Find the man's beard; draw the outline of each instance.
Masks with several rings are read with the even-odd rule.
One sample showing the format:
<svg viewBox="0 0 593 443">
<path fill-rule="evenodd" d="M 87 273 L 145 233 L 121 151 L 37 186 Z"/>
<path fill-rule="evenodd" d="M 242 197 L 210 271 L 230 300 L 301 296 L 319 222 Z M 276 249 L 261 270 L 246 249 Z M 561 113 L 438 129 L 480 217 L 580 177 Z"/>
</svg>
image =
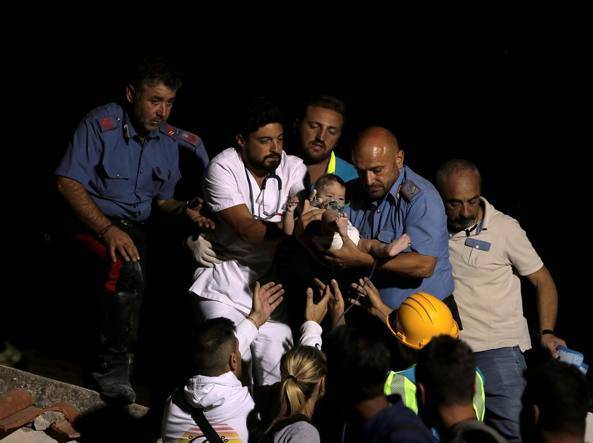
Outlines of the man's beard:
<svg viewBox="0 0 593 443">
<path fill-rule="evenodd" d="M 476 218 L 461 220 L 457 220 L 453 222 L 448 222 L 448 227 L 450 231 L 455 232 L 459 232 L 468 228 L 476 223 L 477 217 L 474 217 Z"/>
<path fill-rule="evenodd" d="M 320 143 L 320 146 L 316 145 L 313 143 L 309 143 L 308 148 L 309 149 L 303 150 L 306 158 L 305 159 L 305 163 L 308 164 L 314 163 L 312 164 L 318 163 L 324 160 L 330 156 L 331 152 L 327 150 L 327 146 L 323 143 Z"/>
<path fill-rule="evenodd" d="M 264 158 L 264 159 L 258 166 L 263 170 L 268 173 L 273 172 L 276 170 L 279 165 L 281 161 L 281 156 L 279 155 L 269 155 Z"/>
</svg>

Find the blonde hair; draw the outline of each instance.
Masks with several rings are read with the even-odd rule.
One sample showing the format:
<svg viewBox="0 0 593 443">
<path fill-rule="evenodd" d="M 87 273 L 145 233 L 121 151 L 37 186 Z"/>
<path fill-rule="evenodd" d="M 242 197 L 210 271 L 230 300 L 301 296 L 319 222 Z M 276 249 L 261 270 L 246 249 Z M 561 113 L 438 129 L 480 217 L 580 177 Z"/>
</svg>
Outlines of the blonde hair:
<svg viewBox="0 0 593 443">
<path fill-rule="evenodd" d="M 280 392 L 280 411 L 270 427 L 278 420 L 290 417 L 298 413 L 313 394 L 320 381 L 327 373 L 327 365 L 325 355 L 319 350 L 310 346 L 298 346 L 287 352 L 282 358 L 281 363 L 281 372 L 282 378 Z"/>
</svg>

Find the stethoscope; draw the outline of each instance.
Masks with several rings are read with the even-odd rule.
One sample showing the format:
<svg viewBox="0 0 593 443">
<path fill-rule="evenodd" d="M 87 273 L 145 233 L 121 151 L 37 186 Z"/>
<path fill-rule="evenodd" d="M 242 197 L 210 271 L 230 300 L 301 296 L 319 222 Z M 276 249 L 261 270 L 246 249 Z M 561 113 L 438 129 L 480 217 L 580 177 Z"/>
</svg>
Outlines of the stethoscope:
<svg viewBox="0 0 593 443">
<path fill-rule="evenodd" d="M 281 198 L 282 182 L 281 178 L 277 175 L 275 171 L 266 175 L 261 186 L 262 203 L 258 207 L 258 212 L 256 216 L 254 206 L 255 206 L 252 187 L 247 169 L 248 168 L 244 167 L 249 190 L 251 210 L 252 215 L 256 218 L 262 220 L 269 220 L 278 214 L 281 208 L 282 204 Z M 265 208 L 265 192 L 267 181 L 270 179 L 274 179 L 277 181 L 278 191 L 276 206 L 272 212 L 267 212 Z"/>
</svg>

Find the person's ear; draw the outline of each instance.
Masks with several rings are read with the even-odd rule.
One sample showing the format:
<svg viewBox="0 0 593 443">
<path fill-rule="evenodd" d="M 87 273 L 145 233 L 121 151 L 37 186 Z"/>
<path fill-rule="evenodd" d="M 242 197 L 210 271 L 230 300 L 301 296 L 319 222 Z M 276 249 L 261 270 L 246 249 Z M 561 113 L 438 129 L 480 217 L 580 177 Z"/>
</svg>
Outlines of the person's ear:
<svg viewBox="0 0 593 443">
<path fill-rule="evenodd" d="M 241 367 L 241 361 L 240 354 L 237 352 L 232 352 L 229 357 L 229 367 L 231 371 L 231 372 L 236 373 Z"/>
<path fill-rule="evenodd" d="M 244 148 L 246 143 L 245 139 L 242 134 L 237 134 L 235 138 L 237 145 L 243 149 Z"/>
<path fill-rule="evenodd" d="M 125 94 L 127 102 L 131 104 L 133 103 L 136 97 L 136 93 L 135 88 L 131 85 L 127 85 L 125 90 Z"/>
<path fill-rule="evenodd" d="M 417 383 L 417 392 L 416 390 L 417 401 L 418 405 L 423 405 L 423 407 L 426 403 L 426 393 L 424 385 L 421 383 Z"/>
<path fill-rule="evenodd" d="M 326 392 L 326 378 L 324 377 L 322 377 L 319 383 L 319 398 L 323 398 Z"/>
<path fill-rule="evenodd" d="M 534 404 L 532 407 L 533 409 L 533 421 L 535 425 L 538 425 L 540 420 L 540 413 L 539 408 L 538 406 Z"/>
<path fill-rule="evenodd" d="M 397 169 L 402 169 L 404 164 L 405 155 L 403 150 L 402 149 L 398 149 L 395 156 L 395 162 Z"/>
</svg>

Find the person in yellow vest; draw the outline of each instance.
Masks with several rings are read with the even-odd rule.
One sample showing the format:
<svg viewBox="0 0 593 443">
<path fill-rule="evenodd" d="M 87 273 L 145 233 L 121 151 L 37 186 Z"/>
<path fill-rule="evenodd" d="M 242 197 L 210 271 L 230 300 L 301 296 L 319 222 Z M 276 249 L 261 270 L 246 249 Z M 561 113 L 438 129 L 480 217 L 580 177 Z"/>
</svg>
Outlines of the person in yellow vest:
<svg viewBox="0 0 593 443">
<path fill-rule="evenodd" d="M 346 106 L 339 98 L 328 95 L 318 95 L 309 98 L 302 110 L 302 115 L 295 121 L 297 153 L 303 160 L 307 167 L 310 183 L 314 183 L 325 174 L 333 174 L 339 176 L 345 183 L 358 178 L 358 173 L 352 164 L 336 155 L 335 149 L 341 136 L 346 113 Z M 347 158 L 351 157 L 347 152 Z"/>
<path fill-rule="evenodd" d="M 459 339 L 459 333 L 458 326 L 446 304 L 437 298 L 425 292 L 420 292 L 410 295 L 396 311 L 384 303 L 380 297 L 378 290 L 368 278 L 359 280 L 359 284 L 353 283 L 352 286 L 358 295 L 352 302 L 362 307 L 385 323 L 397 341 L 399 357 L 405 370 L 389 371 L 384 386 L 385 395 L 399 394 L 402 398 L 404 405 L 418 414 L 416 394 L 415 364 L 418 358 L 418 354 L 435 336 L 446 335 Z M 484 392 L 484 378 L 480 370 L 476 369 L 473 404 L 477 420 L 483 420 L 485 411 Z"/>
<path fill-rule="evenodd" d="M 509 443 L 498 432 L 484 422 L 476 419 L 473 401 L 475 386 L 472 378 L 476 370 L 476 366 L 474 354 L 468 344 L 449 335 L 440 335 L 435 337 L 419 351 L 416 366 L 416 373 L 417 397 L 419 410 L 418 414 L 426 425 L 438 431 L 440 443 L 467 443 L 471 442 L 490 443 Z"/>
</svg>

